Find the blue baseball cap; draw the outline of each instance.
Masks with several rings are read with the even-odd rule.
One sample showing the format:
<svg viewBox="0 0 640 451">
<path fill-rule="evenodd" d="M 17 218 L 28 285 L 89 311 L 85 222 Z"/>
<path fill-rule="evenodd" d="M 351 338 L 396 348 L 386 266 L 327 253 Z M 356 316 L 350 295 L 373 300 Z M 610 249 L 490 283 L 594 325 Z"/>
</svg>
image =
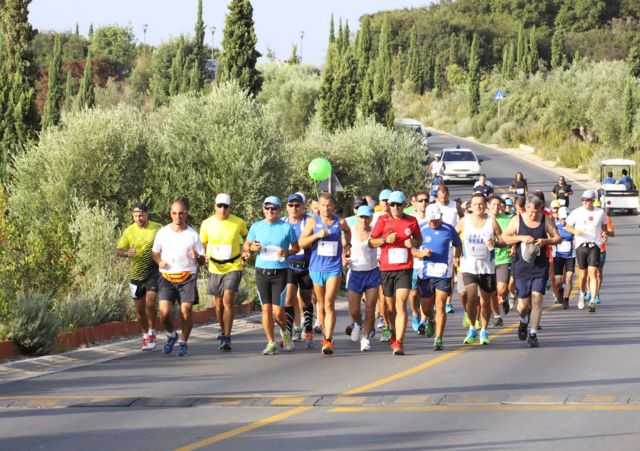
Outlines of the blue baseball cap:
<svg viewBox="0 0 640 451">
<path fill-rule="evenodd" d="M 356 215 L 359 217 L 363 216 L 370 217 L 372 216 L 372 212 L 370 207 L 366 205 L 361 205 L 363 206 L 358 207 Z"/>
<path fill-rule="evenodd" d="M 293 193 L 295 194 L 290 194 L 287 198 L 287 202 L 297 201 L 301 203 L 304 203 L 304 200 L 300 193 Z"/>
<path fill-rule="evenodd" d="M 403 192 L 399 191 L 394 191 L 389 195 L 388 202 L 391 203 L 404 203 L 405 201 L 405 197 Z"/>
<path fill-rule="evenodd" d="M 392 192 L 390 189 L 385 189 L 381 191 L 379 195 L 379 201 L 386 200 L 388 200 Z"/>
<path fill-rule="evenodd" d="M 281 202 L 279 197 L 275 196 L 269 196 L 264 200 L 263 205 L 271 204 L 276 206 L 281 207 Z"/>
</svg>

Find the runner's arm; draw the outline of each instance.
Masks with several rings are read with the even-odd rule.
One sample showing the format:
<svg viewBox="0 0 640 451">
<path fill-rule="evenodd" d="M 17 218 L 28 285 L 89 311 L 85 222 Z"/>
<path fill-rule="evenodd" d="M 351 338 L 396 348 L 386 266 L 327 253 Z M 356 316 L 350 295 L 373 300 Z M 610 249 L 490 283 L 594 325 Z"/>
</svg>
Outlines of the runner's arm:
<svg viewBox="0 0 640 451">
<path fill-rule="evenodd" d="M 554 221 L 549 218 L 545 216 L 545 230 L 547 234 L 548 239 L 540 239 L 541 247 L 549 245 L 556 245 L 561 243 L 562 239 L 558 231 Z"/>
<path fill-rule="evenodd" d="M 517 235 L 518 229 L 518 217 L 516 214 L 511 220 L 506 229 L 501 233 L 501 238 L 505 244 L 510 245 L 517 244 L 525 240 L 528 237 L 524 236 Z"/>
<path fill-rule="evenodd" d="M 342 239 L 343 239 L 344 246 L 347 247 L 351 248 L 351 229 L 348 225 L 344 219 L 340 219 L 339 223 L 341 229 L 343 233 Z"/>
<path fill-rule="evenodd" d="M 323 238 L 327 234 L 326 229 L 322 229 L 320 232 L 312 233 L 316 225 L 316 221 L 315 218 L 309 218 L 306 222 L 305 227 L 300 236 L 298 240 L 299 245 L 303 248 L 307 248 L 311 246 L 317 239 Z"/>
</svg>

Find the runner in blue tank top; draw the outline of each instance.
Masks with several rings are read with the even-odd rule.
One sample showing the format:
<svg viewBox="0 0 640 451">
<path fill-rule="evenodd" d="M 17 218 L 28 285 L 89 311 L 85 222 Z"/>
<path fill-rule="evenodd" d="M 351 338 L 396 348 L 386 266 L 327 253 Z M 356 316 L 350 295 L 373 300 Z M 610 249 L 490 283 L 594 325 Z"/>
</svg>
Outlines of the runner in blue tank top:
<svg viewBox="0 0 640 451">
<path fill-rule="evenodd" d="M 343 265 L 342 257 L 348 258 L 350 254 L 351 242 L 351 230 L 344 220 L 334 214 L 335 204 L 333 197 L 330 193 L 321 193 L 319 197 L 319 206 L 320 214 L 307 220 L 304 230 L 299 239 L 300 246 L 304 248 L 311 248 L 310 273 L 317 302 L 317 315 L 322 327 L 325 338 L 322 344 L 322 354 L 329 355 L 333 353 L 333 334 L 335 326 L 335 300 L 339 290 Z M 345 245 L 343 250 L 342 236 L 344 236 Z"/>
</svg>

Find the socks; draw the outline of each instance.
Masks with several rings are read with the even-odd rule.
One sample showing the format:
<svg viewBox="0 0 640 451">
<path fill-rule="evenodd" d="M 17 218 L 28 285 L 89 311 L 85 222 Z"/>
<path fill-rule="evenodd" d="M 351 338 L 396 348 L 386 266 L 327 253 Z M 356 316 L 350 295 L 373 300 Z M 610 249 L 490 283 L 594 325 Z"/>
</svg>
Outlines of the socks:
<svg viewBox="0 0 640 451">
<path fill-rule="evenodd" d="M 149 329 L 148 331 L 148 335 L 156 335 L 156 333 L 155 329 Z"/>
<path fill-rule="evenodd" d="M 303 311 L 304 323 L 304 327 L 305 333 L 307 333 L 312 332 L 313 328 L 313 304 L 308 305 L 310 306 L 304 306 Z"/>
<path fill-rule="evenodd" d="M 530 335 L 536 335 L 537 331 L 537 329 L 531 328 L 530 331 Z"/>
<path fill-rule="evenodd" d="M 287 330 L 291 333 L 292 333 L 294 320 L 295 311 L 293 306 L 289 307 L 284 307 L 285 312 L 286 316 L 286 320 Z"/>
</svg>

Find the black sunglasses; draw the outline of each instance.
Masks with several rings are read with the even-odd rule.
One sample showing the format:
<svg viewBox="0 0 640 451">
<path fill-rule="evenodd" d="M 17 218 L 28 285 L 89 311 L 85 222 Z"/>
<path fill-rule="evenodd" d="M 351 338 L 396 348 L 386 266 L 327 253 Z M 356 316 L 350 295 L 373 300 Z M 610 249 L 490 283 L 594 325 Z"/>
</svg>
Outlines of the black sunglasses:
<svg viewBox="0 0 640 451">
<path fill-rule="evenodd" d="M 280 208 L 276 206 L 272 206 L 270 207 L 264 206 L 263 208 L 266 210 L 271 211 L 276 211 Z"/>
<path fill-rule="evenodd" d="M 425 203 L 429 201 L 429 199 L 427 198 L 422 198 L 415 200 L 418 202 Z"/>
<path fill-rule="evenodd" d="M 229 205 L 225 204 L 216 204 L 216 207 L 219 208 L 224 209 L 228 209 L 229 207 Z"/>
<path fill-rule="evenodd" d="M 401 207 L 404 205 L 401 203 L 392 202 L 388 204 L 390 205 L 388 206 L 393 207 Z"/>
<path fill-rule="evenodd" d="M 287 204 L 289 206 L 287 207 L 296 208 L 300 208 L 301 206 L 301 204 L 297 203 L 291 203 Z"/>
</svg>

